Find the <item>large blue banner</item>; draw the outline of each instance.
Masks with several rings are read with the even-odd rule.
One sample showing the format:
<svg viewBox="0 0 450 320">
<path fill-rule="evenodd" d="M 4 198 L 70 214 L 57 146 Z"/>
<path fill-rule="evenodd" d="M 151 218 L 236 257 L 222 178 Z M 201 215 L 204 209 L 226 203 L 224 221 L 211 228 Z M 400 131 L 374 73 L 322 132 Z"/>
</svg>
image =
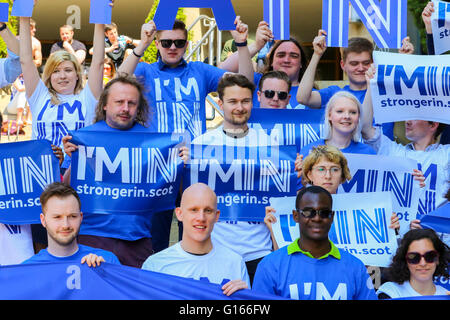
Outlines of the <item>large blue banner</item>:
<svg viewBox="0 0 450 320">
<path fill-rule="evenodd" d="M 71 134 L 73 138 L 72 142 L 78 145 L 78 151 L 72 154 L 71 185 L 79 194 L 84 212 L 104 214 L 141 214 L 164 211 L 175 208 L 175 202 L 179 189 L 181 173 L 183 166 L 177 145 L 178 141 L 173 141 L 170 134 L 139 132 L 112 132 L 90 131 L 76 131 Z"/>
<path fill-rule="evenodd" d="M 148 271 L 126 266 L 104 263 L 99 267 L 91 268 L 86 265 L 75 262 L 56 262 L 8 266 L 0 267 L 0 300 L 223 300 L 227 299 L 240 300 L 264 300 L 279 299 L 279 297 L 253 292 L 248 289 L 238 291 L 229 297 L 223 294 L 220 285 L 207 282 Z"/>
<path fill-rule="evenodd" d="M 252 110 L 248 125 L 256 130 L 263 129 L 270 136 L 272 141 L 274 141 L 280 145 L 296 145 L 298 153 L 304 146 L 320 139 L 322 134 L 323 128 L 324 110 L 318 109 L 319 110 L 309 109 L 273 109 L 257 108 Z"/>
<path fill-rule="evenodd" d="M 25 224 L 40 223 L 41 204 L 39 198 L 43 190 L 47 185 L 56 181 L 60 181 L 59 165 L 58 160 L 53 153 L 50 142 L 46 140 L 33 140 L 30 141 L 0 144 L 0 222 L 6 224 L 15 224 L 13 225 Z"/>
<path fill-rule="evenodd" d="M 278 197 L 295 195 L 297 175 L 294 168 L 296 153 L 295 146 L 236 147 L 199 145 L 192 145 L 190 162 L 187 166 L 183 180 L 183 185 L 187 186 L 199 182 L 203 182 L 213 189 L 217 196 L 218 208 L 221 212 L 219 220 L 264 221 L 265 207 L 269 205 L 269 197 L 273 196 Z"/>
</svg>

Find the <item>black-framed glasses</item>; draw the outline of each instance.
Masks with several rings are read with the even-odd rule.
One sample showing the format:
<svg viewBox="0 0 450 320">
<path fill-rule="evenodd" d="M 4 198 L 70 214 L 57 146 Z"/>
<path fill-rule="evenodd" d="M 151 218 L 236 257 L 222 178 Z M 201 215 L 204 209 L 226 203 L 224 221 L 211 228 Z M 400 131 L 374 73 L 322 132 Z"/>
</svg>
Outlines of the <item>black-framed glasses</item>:
<svg viewBox="0 0 450 320">
<path fill-rule="evenodd" d="M 160 42 L 162 47 L 167 49 L 168 48 L 169 48 L 173 45 L 171 44 L 175 44 L 175 47 L 179 49 L 185 47 L 187 40 L 183 39 L 178 39 L 174 40 L 170 39 L 160 39 L 159 42 Z"/>
<path fill-rule="evenodd" d="M 317 209 L 319 210 L 314 209 L 310 208 L 312 209 L 307 208 L 309 209 L 296 209 L 296 211 L 306 218 L 313 218 L 318 214 L 320 218 L 324 219 L 331 218 L 334 213 L 334 211 L 329 209 Z"/>
<path fill-rule="evenodd" d="M 438 261 L 439 255 L 437 251 L 433 250 L 425 253 L 423 255 L 417 252 L 408 252 L 405 257 L 406 261 L 410 264 L 419 264 L 422 258 L 423 257 L 427 263 L 433 263 Z"/>
<path fill-rule="evenodd" d="M 288 96 L 289 93 L 284 91 L 265 90 L 264 90 L 263 92 L 265 96 L 267 99 L 271 99 L 277 94 L 279 100 L 286 100 Z"/>
</svg>

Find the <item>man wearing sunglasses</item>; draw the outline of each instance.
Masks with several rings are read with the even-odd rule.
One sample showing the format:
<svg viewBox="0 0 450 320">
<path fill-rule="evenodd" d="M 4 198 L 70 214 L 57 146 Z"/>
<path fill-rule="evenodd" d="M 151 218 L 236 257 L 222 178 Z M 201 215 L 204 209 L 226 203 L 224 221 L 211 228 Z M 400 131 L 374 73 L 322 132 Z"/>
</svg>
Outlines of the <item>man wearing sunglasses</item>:
<svg viewBox="0 0 450 320">
<path fill-rule="evenodd" d="M 343 250 L 338 249 L 327 237 L 332 224 L 334 215 L 332 208 L 332 195 L 323 188 L 318 186 L 312 186 L 303 189 L 297 194 L 296 203 L 296 208 L 293 212 L 294 220 L 299 224 L 300 238 L 289 245 L 271 253 L 262 260 L 258 265 L 253 284 L 253 290 L 272 294 L 292 299 L 307 300 L 368 300 L 377 299 L 372 282 L 363 263 L 357 258 Z"/>
<path fill-rule="evenodd" d="M 259 85 L 259 89 L 257 93 L 259 104 L 260 102 L 260 108 L 264 108 L 285 109 L 289 104 L 291 96 L 289 93 L 291 88 L 291 82 L 289 78 L 285 72 L 281 71 L 271 71 L 264 74 L 261 78 Z"/>
</svg>

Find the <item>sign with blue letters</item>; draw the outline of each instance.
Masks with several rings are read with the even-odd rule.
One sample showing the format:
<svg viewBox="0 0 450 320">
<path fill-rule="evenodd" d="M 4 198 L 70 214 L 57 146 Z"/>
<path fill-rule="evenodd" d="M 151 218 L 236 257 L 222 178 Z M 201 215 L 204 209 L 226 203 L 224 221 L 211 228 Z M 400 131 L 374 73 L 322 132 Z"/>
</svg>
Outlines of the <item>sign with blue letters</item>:
<svg viewBox="0 0 450 320">
<path fill-rule="evenodd" d="M 392 211 L 392 201 L 390 192 L 373 192 L 375 193 L 347 194 L 332 194 L 333 200 L 334 219 L 329 234 L 330 240 L 339 248 L 349 252 L 359 258 L 365 265 L 386 267 L 390 264 L 391 255 L 398 249 L 394 230 L 389 228 Z M 270 205 L 276 210 L 275 215 L 278 221 L 272 225 L 273 234 L 280 248 L 292 242 L 300 236 L 299 225 L 294 221 L 292 211 L 295 207 L 295 197 L 270 198 Z"/>
<path fill-rule="evenodd" d="M 437 56 L 411 55 L 374 51 L 373 56 L 377 71 L 375 76 L 371 81 L 371 89 L 374 115 L 376 123 L 381 123 L 411 120 L 426 120 L 450 124 L 450 59 L 446 56 Z"/>
<path fill-rule="evenodd" d="M 236 16 L 231 0 L 160 0 L 154 18 L 155 24 L 158 30 L 172 30 L 173 25 L 177 12 L 178 8 L 211 8 L 218 26 L 219 30 L 235 30 L 236 27 L 234 23 Z"/>
<path fill-rule="evenodd" d="M 379 48 L 401 48 L 402 40 L 406 36 L 407 26 L 407 0 L 322 0 L 322 27 L 327 33 L 327 47 L 347 47 L 348 43 L 349 8 L 350 3 L 367 29 Z"/>
<path fill-rule="evenodd" d="M 183 164 L 179 156 L 178 141 L 173 141 L 170 134 L 139 132 L 120 132 L 82 131 L 72 132 L 72 142 L 78 146 L 78 150 L 72 154 L 71 175 L 71 185 L 79 194 L 84 212 L 104 214 L 143 214 L 173 209 L 178 192 Z"/>
<path fill-rule="evenodd" d="M 229 297 L 222 293 L 221 285 L 149 271 L 127 266 L 105 263 L 98 267 L 92 268 L 78 262 L 55 262 L 18 265 L 0 267 L 0 300 L 223 300 L 276 300 L 281 298 L 274 296 L 255 292 L 248 289 L 239 290 Z"/>
<path fill-rule="evenodd" d="M 273 34 L 274 40 L 288 40 L 290 37 L 290 27 L 289 4 L 290 6 L 289 0 L 264 0 L 264 20 L 268 23 L 271 30 Z"/>
<path fill-rule="evenodd" d="M 11 16 L 24 17 L 32 17 L 34 5 L 34 0 L 15 0 L 11 11 Z"/>
<path fill-rule="evenodd" d="M 9 4 L 7 3 L 0 3 L 0 22 L 5 22 L 5 23 L 9 21 Z"/>
<path fill-rule="evenodd" d="M 431 23 L 433 36 L 433 40 L 435 52 L 436 56 L 446 52 L 450 50 L 450 3 L 448 2 L 433 0 L 434 6 L 434 11 L 431 17 Z"/>
<path fill-rule="evenodd" d="M 248 126 L 257 130 L 264 130 L 271 138 L 271 140 L 281 145 L 293 145 L 297 146 L 297 153 L 306 145 L 318 140 L 322 137 L 323 128 L 324 110 L 306 109 L 273 109 L 257 108 L 252 110 L 250 118 L 248 122 Z"/>
<path fill-rule="evenodd" d="M 39 199 L 42 192 L 47 185 L 60 180 L 60 172 L 58 160 L 54 154 L 49 141 L 45 140 L 34 140 L 30 141 L 0 144 L 0 223 L 17 225 L 24 224 L 40 223 L 41 204 Z"/>
<path fill-rule="evenodd" d="M 294 146 L 244 147 L 237 147 L 198 145 L 192 145 L 190 162 L 187 166 L 186 174 L 183 179 L 183 185 L 187 186 L 199 182 L 205 183 L 215 191 L 220 212 L 220 220 L 245 221 L 259 222 L 264 220 L 265 208 L 269 203 L 269 196 L 275 196 L 294 195 L 296 191 L 296 180 L 297 174 L 294 169 L 296 151 Z"/>
</svg>

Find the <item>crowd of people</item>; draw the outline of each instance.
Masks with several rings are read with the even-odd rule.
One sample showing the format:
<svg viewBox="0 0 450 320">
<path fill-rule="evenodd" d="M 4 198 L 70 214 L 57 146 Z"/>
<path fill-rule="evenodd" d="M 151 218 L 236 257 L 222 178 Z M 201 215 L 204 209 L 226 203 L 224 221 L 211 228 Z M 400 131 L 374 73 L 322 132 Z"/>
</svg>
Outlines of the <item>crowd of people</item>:
<svg viewBox="0 0 450 320">
<path fill-rule="evenodd" d="M 422 227 L 419 220 L 412 220 L 409 230 L 403 237 L 379 288 L 375 288 L 365 265 L 353 255 L 339 248 L 330 240 L 329 233 L 334 218 L 333 197 L 341 184 L 352 179 L 344 153 L 396 156 L 417 160 L 423 166 L 437 165 L 438 190 L 434 207 L 429 206 L 427 213 L 448 203 L 450 196 L 449 188 L 450 148 L 448 144 L 448 125 L 419 119 L 405 121 L 405 136 L 411 142 L 406 145 L 395 142 L 393 123 L 375 125 L 369 81 L 374 77 L 372 41 L 362 38 L 351 38 L 340 63 L 350 83 L 344 87 L 332 86 L 318 90 L 314 86 L 318 64 L 326 49 L 326 32 L 320 29 L 313 43 L 314 54 L 309 59 L 297 39 L 274 41 L 269 25 L 263 21 L 257 25 L 255 41 L 247 42 L 249 27 L 237 17 L 232 35 L 235 52 L 226 54 L 217 67 L 201 62 L 188 62 L 183 59 L 188 46 L 188 33 L 183 22 L 176 19 L 172 30 L 157 30 L 154 21 L 142 24 L 139 40 L 119 34 L 117 24 L 95 24 L 87 82 L 84 73 L 87 50 L 83 43 L 74 39 L 73 27 L 65 25 L 60 28 L 61 40 L 52 46 L 51 53 L 44 65 L 34 35 L 35 25 L 30 18 L 20 17 L 19 39 L 13 36 L 4 23 L 0 25 L 0 34 L 8 46 L 8 57 L 0 61 L 1 87 L 21 79 L 23 90 L 18 87 L 16 95 L 22 92 L 32 120 L 32 139 L 45 139 L 50 141 L 60 162 L 62 182 L 55 182 L 47 186 L 41 196 L 41 225 L 22 226 L 35 245 L 32 251 L 8 232 L 7 226 L 0 224 L 0 258 L 25 264 L 60 261 L 79 261 L 95 268 L 106 262 L 194 279 L 206 278 L 212 283 L 221 284 L 223 293 L 228 296 L 239 290 L 249 289 L 290 299 L 381 299 L 450 294 L 432 281 L 436 276 L 448 278 L 449 236 Z M 183 187 L 172 209 L 148 214 L 103 214 L 81 211 L 80 197 L 71 186 L 71 157 L 78 149 L 69 133 L 74 131 L 188 133 L 191 143 L 179 148 L 179 156 L 185 164 L 191 159 L 190 146 L 199 145 L 241 147 L 265 147 L 274 142 L 247 124 L 253 108 L 294 109 L 323 109 L 324 137 L 300 149 L 294 164 L 298 179 L 296 201 L 292 204 L 294 220 L 298 223 L 300 237 L 287 246 L 280 248 L 272 232 L 272 225 L 276 220 L 274 208 L 266 207 L 264 222 L 222 220 L 215 191 L 202 182 Z M 218 92 L 218 105 L 223 113 L 223 121 L 217 128 L 206 130 L 205 99 L 210 92 Z M 153 40 L 158 50 L 158 61 L 150 64 L 140 60 Z M 174 213 L 179 222 L 179 242 L 169 247 L 169 238 Z M 262 69 L 251 60 L 270 45 Z M 423 20 L 430 34 L 430 15 L 433 9 L 431 1 L 423 11 Z M 429 182 L 420 169 L 411 173 L 422 188 Z M 398 53 L 413 54 L 414 48 L 407 37 Z M 399 230 L 399 218 L 392 212 L 390 229 Z M 183 95 L 175 94 L 181 83 Z"/>
</svg>

